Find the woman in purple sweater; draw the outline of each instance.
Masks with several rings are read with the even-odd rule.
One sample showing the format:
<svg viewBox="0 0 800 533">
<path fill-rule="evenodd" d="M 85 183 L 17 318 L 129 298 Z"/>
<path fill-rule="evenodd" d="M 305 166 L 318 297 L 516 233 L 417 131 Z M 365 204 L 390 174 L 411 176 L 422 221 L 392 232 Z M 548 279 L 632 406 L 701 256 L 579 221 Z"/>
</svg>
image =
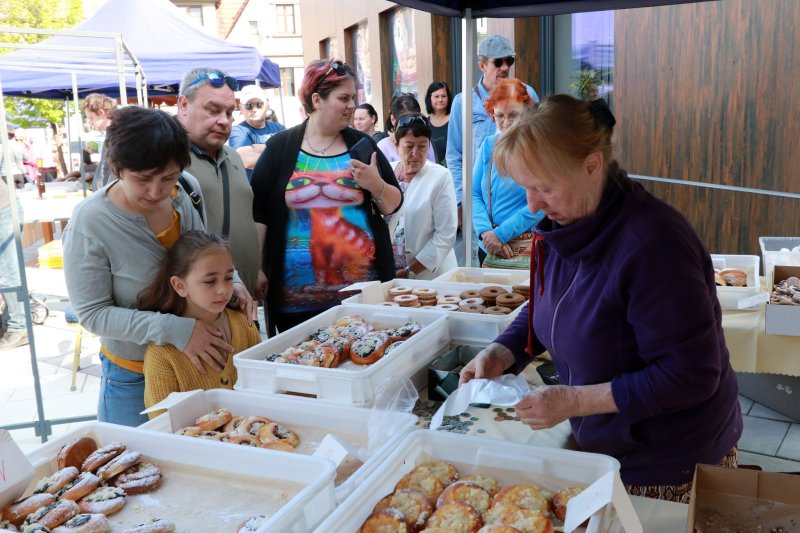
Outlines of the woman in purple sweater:
<svg viewBox="0 0 800 533">
<path fill-rule="evenodd" d="M 496 167 L 525 188 L 531 213 L 542 209 L 547 217 L 536 226 L 531 275 L 530 302 L 508 329 L 461 371 L 461 381 L 498 376 L 513 366 L 517 373 L 547 349 L 559 373 L 561 385 L 539 387 L 515 407 L 521 420 L 534 429 L 549 428 L 569 418 L 576 441 L 581 450 L 611 455 L 620 461 L 622 479 L 629 493 L 687 503 L 696 463 L 736 465 L 736 445 L 743 429 L 737 396 L 738 388 L 724 339 L 711 259 L 698 234 L 681 214 L 634 183 L 611 157 L 611 141 L 615 120 L 604 101 L 584 102 L 558 94 L 529 109 L 495 144 Z"/>
</svg>

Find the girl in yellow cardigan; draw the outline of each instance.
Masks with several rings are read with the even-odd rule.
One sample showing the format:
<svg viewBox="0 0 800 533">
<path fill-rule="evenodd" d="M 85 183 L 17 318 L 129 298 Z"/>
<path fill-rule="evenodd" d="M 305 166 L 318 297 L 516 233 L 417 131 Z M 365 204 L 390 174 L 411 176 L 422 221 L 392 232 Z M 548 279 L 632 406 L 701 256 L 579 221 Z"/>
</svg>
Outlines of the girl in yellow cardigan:
<svg viewBox="0 0 800 533">
<path fill-rule="evenodd" d="M 162 345 L 148 344 L 144 359 L 145 391 L 144 396 L 145 405 L 149 407 L 161 401 L 173 391 L 188 391 L 197 389 L 232 388 L 238 376 L 233 363 L 233 354 L 262 342 L 258 330 L 245 314 L 227 307 L 233 293 L 234 266 L 228 243 L 222 238 L 208 231 L 192 230 L 181 235 L 166 256 L 155 279 L 139 296 L 139 309 L 169 313 L 202 321 L 220 331 L 221 338 L 235 348 L 222 371 L 215 371 L 207 367 L 204 372 L 199 372 L 173 344 Z M 160 413 L 149 413 L 151 418 Z"/>
</svg>

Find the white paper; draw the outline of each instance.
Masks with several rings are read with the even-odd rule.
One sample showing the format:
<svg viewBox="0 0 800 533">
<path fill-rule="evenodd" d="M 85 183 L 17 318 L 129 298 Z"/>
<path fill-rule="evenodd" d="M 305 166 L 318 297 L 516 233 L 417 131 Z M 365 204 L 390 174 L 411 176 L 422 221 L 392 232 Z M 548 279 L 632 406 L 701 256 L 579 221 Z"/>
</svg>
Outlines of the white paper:
<svg viewBox="0 0 800 533">
<path fill-rule="evenodd" d="M 508 374 L 492 379 L 474 379 L 456 389 L 447 399 L 431 419 L 430 429 L 435 430 L 441 426 L 444 416 L 453 416 L 462 413 L 473 403 L 479 403 L 500 406 L 512 406 L 518 403 L 531 392 L 530 386 L 524 377 Z"/>
<path fill-rule="evenodd" d="M 620 522 L 626 533 L 643 533 L 643 528 L 637 516 L 627 493 L 617 472 L 609 472 L 568 501 L 564 529 L 565 533 L 570 533 L 610 502 L 615 509 Z"/>
<path fill-rule="evenodd" d="M 741 299 L 737 303 L 738 309 L 744 309 L 756 306 L 763 303 L 767 303 L 770 298 L 770 293 L 761 292 L 753 296 Z"/>
<path fill-rule="evenodd" d="M 36 473 L 33 466 L 13 439 L 8 431 L 0 429 L 0 509 L 16 500 L 30 483 Z"/>
<path fill-rule="evenodd" d="M 362 462 L 366 462 L 367 458 L 362 456 L 360 452 L 353 447 L 348 443 L 331 434 L 327 434 L 323 439 L 316 451 L 312 455 L 318 457 L 328 459 L 334 462 L 337 468 L 349 454 L 358 459 Z"/>
<path fill-rule="evenodd" d="M 196 390 L 184 392 L 172 392 L 162 401 L 142 411 L 140 414 L 145 414 L 156 411 L 168 409 L 182 402 L 188 398 L 204 391 L 201 389 L 196 389 Z"/>
</svg>

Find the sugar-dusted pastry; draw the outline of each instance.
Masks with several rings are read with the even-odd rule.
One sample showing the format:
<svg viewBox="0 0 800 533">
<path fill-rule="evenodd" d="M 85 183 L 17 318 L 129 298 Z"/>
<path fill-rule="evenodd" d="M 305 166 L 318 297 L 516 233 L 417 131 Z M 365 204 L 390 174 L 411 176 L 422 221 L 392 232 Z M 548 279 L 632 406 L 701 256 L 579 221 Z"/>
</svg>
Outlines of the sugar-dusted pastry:
<svg viewBox="0 0 800 533">
<path fill-rule="evenodd" d="M 380 500 L 373 510 L 373 512 L 386 508 L 394 508 L 402 513 L 411 532 L 417 532 L 424 528 L 427 521 L 433 511 L 433 507 L 427 497 L 418 491 L 406 489 L 402 489 L 396 491 Z"/>
<path fill-rule="evenodd" d="M 436 509 L 427 523 L 427 527 L 442 527 L 453 533 L 476 533 L 483 525 L 483 521 L 479 512 L 468 505 L 463 503 L 448 503 Z"/>
</svg>

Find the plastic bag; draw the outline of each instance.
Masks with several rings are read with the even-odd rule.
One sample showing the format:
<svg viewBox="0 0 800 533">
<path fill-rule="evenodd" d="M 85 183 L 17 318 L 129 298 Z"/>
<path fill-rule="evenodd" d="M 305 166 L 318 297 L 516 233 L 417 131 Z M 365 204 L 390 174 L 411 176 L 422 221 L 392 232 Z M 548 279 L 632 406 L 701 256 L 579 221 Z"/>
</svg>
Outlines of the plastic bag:
<svg viewBox="0 0 800 533">
<path fill-rule="evenodd" d="M 530 385 L 523 376 L 508 374 L 492 379 L 474 379 L 463 385 L 451 394 L 432 418 L 430 425 L 430 430 L 435 430 L 440 427 L 445 416 L 453 416 L 462 413 L 473 403 L 478 403 L 502 406 L 512 406 L 517 404 L 526 396 L 531 393 Z"/>
<path fill-rule="evenodd" d="M 369 416 L 368 439 L 366 454 L 370 455 L 395 435 L 398 430 L 396 419 L 396 413 L 411 413 L 419 397 L 417 390 L 411 380 L 407 377 L 393 376 L 382 380 L 378 385 L 375 392 L 375 400 Z"/>
</svg>

